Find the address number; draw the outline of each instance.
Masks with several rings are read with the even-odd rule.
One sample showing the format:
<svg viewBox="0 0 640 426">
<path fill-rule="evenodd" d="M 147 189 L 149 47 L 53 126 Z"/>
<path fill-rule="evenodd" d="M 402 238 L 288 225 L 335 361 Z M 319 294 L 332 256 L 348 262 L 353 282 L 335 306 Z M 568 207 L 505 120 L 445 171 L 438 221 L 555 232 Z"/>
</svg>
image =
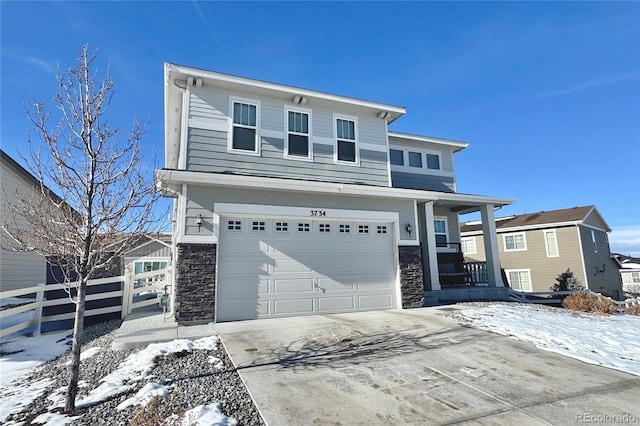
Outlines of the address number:
<svg viewBox="0 0 640 426">
<path fill-rule="evenodd" d="M 326 215 L 326 211 L 324 210 L 311 210 L 311 216 L 314 217 L 325 217 Z"/>
</svg>

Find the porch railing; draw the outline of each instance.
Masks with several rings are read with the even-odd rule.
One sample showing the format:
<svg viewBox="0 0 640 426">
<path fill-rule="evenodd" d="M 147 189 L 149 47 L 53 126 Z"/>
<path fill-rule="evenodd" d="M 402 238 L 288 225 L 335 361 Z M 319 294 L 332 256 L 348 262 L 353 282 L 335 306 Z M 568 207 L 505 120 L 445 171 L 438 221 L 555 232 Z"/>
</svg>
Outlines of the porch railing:
<svg viewBox="0 0 640 426">
<path fill-rule="evenodd" d="M 487 263 L 480 261 L 476 261 L 474 262 L 465 262 L 465 268 L 467 272 L 471 275 L 471 284 L 473 285 L 485 283 L 488 283 Z"/>
</svg>

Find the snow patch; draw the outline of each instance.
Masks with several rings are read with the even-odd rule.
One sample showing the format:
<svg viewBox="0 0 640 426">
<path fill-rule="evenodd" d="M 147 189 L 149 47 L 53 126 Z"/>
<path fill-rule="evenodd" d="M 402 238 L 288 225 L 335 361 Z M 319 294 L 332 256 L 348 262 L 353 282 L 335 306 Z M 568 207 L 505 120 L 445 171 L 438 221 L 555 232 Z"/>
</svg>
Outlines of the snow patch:
<svg viewBox="0 0 640 426">
<path fill-rule="evenodd" d="M 227 417 L 222 413 L 220 404 L 216 403 L 217 404 L 204 405 L 198 406 L 185 412 L 182 422 L 182 426 L 233 426 L 237 425 L 237 421 L 233 418 Z"/>
<path fill-rule="evenodd" d="M 133 397 L 129 398 L 117 406 L 117 410 L 120 411 L 135 405 L 141 405 L 146 406 L 154 397 L 159 396 L 167 396 L 170 394 L 170 390 L 163 385 L 158 383 L 148 383 L 137 392 Z"/>
</svg>

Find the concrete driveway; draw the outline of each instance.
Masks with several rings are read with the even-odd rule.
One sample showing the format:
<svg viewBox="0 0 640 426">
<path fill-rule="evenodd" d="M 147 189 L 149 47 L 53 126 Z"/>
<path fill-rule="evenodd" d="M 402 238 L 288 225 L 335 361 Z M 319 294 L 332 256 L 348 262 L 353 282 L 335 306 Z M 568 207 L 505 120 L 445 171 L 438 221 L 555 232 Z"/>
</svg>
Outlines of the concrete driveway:
<svg viewBox="0 0 640 426">
<path fill-rule="evenodd" d="M 268 425 L 421 425 L 444 424 L 495 425 L 562 425 L 586 423 L 601 419 L 593 416 L 631 416 L 640 424 L 640 377 L 588 364 L 543 350 L 507 337 L 462 326 L 455 321 L 438 315 L 451 307 L 429 308 L 249 321 L 215 324 L 217 331 Z"/>
</svg>

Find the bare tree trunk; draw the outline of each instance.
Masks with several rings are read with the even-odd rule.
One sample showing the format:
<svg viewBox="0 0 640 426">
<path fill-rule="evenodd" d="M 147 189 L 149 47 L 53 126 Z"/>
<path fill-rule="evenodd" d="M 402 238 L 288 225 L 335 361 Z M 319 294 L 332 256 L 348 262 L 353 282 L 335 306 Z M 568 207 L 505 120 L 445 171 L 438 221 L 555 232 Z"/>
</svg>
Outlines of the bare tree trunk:
<svg viewBox="0 0 640 426">
<path fill-rule="evenodd" d="M 85 303 L 87 282 L 86 278 L 82 278 L 78 290 L 76 306 L 72 351 L 71 349 L 72 359 L 69 374 L 69 381 L 67 389 L 67 394 L 65 406 L 65 412 L 72 413 L 76 411 L 76 398 L 78 387 L 80 363 L 80 359 L 84 321 Z"/>
</svg>

